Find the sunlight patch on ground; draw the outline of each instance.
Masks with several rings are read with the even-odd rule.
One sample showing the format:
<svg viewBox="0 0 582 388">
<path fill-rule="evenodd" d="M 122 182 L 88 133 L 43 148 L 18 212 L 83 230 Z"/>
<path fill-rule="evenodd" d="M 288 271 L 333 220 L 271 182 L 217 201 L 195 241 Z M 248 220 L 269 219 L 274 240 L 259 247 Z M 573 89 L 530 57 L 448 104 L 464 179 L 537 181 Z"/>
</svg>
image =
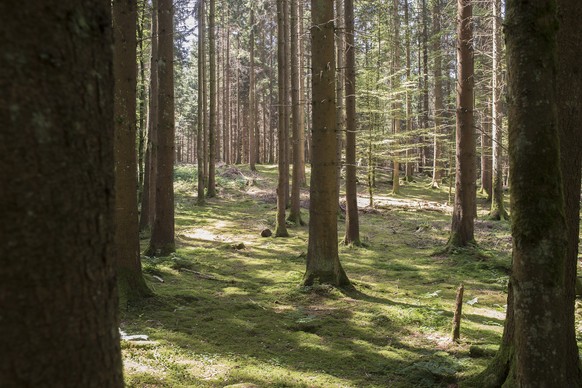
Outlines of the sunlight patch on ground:
<svg viewBox="0 0 582 388">
<path fill-rule="evenodd" d="M 229 222 L 218 220 L 212 226 L 210 231 L 209 228 L 201 228 L 189 229 L 181 234 L 187 238 L 192 239 L 210 241 L 222 241 L 226 242 L 231 240 L 221 234 L 228 229 L 234 226 Z M 216 234 L 216 232 L 220 232 L 220 235 Z"/>
</svg>

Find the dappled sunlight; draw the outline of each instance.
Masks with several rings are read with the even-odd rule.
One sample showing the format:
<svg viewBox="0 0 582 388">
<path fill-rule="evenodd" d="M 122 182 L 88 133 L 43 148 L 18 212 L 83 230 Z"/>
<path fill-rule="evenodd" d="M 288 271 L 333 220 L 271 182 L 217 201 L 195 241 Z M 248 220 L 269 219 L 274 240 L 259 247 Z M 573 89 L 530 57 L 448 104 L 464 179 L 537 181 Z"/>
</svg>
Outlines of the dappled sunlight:
<svg viewBox="0 0 582 388">
<path fill-rule="evenodd" d="M 230 189 L 227 196 L 210 199 L 205 206 L 197 206 L 191 197 L 178 194 L 179 207 L 176 218 L 177 252 L 167 258 L 143 258 L 145 276 L 156 297 L 123 313 L 122 328 L 131 334 L 147 334 L 154 344 L 141 347 L 131 344 L 123 345 L 129 386 L 181 386 L 214 387 L 238 383 L 292 387 L 439 386 L 443 380 L 478 371 L 486 364 L 488 358 L 471 358 L 470 348 L 495 349 L 501 337 L 510 255 L 509 224 L 479 220 L 476 224 L 476 236 L 486 254 L 478 258 L 464 252 L 451 256 L 431 256 L 447 240 L 450 226 L 450 209 L 436 210 L 430 207 L 445 203 L 447 192 L 427 190 L 423 181 L 406 184 L 399 196 L 377 195 L 377 209 L 361 209 L 361 235 L 366 247 L 345 246 L 340 243 L 345 221 L 338 220 L 339 257 L 356 290 L 340 290 L 323 285 L 305 288 L 301 284 L 305 270 L 309 227 L 289 226 L 290 238 L 260 237 L 262 228 L 274 229 L 276 208 L 269 200 L 274 193 L 276 170 L 268 166 L 258 166 L 255 182 L 238 190 Z M 466 284 L 461 327 L 461 343 L 452 343 L 449 338 L 456 289 L 460 283 Z"/>
</svg>

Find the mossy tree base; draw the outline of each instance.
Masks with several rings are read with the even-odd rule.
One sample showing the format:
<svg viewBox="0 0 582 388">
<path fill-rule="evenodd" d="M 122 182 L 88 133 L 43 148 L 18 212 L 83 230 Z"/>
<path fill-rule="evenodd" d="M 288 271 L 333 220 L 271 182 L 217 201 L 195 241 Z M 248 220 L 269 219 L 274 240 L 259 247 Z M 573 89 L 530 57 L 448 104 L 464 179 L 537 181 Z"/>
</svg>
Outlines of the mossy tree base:
<svg viewBox="0 0 582 388">
<path fill-rule="evenodd" d="M 353 287 L 346 274 L 344 270 L 340 267 L 338 271 L 312 271 L 308 270 L 305 274 L 303 280 L 303 286 L 312 286 L 316 284 L 326 284 L 342 288 L 353 288 Z"/>
<path fill-rule="evenodd" d="M 503 387 L 506 388 L 515 386 L 515 382 L 511 376 L 511 362 L 513 358 L 513 349 L 509 346 L 502 345 L 496 355 L 483 372 L 464 382 L 459 386 L 466 387 L 495 388 Z"/>
<path fill-rule="evenodd" d="M 500 221 L 508 221 L 510 217 L 508 213 L 504 209 L 494 208 L 496 209 L 492 209 L 492 210 L 488 217 L 489 220 Z"/>
<path fill-rule="evenodd" d="M 301 213 L 297 213 L 299 214 L 290 214 L 288 218 L 287 219 L 288 222 L 293 224 L 296 225 L 303 226 L 308 225 L 302 220 Z"/>
<path fill-rule="evenodd" d="M 144 276 L 136 276 L 136 274 L 130 271 L 118 270 L 117 275 L 118 288 L 119 292 L 120 307 L 123 308 L 129 304 L 146 298 L 154 296 L 154 292 L 148 287 L 143 277 Z"/>
<path fill-rule="evenodd" d="M 277 237 L 288 237 L 290 236 L 286 228 L 287 227 L 280 227 L 278 224 L 275 229 L 274 236 Z"/>
<path fill-rule="evenodd" d="M 155 247 L 151 245 L 145 250 L 143 254 L 146 256 L 153 257 L 163 257 L 168 256 L 173 253 L 175 252 L 175 244 L 166 244 L 168 245 L 164 245 L 157 247 Z"/>
</svg>

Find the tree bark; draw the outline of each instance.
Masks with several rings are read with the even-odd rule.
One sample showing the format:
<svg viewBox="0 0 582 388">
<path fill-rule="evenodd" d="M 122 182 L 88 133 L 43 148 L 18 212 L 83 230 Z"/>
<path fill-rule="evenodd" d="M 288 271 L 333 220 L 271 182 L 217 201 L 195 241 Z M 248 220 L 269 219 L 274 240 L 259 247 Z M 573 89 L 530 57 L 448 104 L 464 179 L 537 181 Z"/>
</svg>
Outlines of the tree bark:
<svg viewBox="0 0 582 388">
<path fill-rule="evenodd" d="M 480 133 L 481 142 L 481 192 L 487 195 L 488 202 L 492 197 L 492 164 L 491 149 L 492 151 L 491 142 L 491 118 L 489 109 L 490 101 L 487 101 L 485 110 L 483 114 L 483 118 L 481 121 L 481 135 Z"/>
<path fill-rule="evenodd" d="M 399 0 L 393 0 L 393 17 L 394 29 L 393 46 L 394 48 L 392 60 L 392 92 L 394 96 L 400 87 L 400 78 L 399 74 L 400 68 L 400 50 L 401 46 L 400 39 L 400 28 L 399 5 Z M 393 143 L 396 149 L 397 150 L 393 150 L 393 173 L 392 177 L 393 181 L 393 185 L 392 194 L 400 194 L 400 162 L 399 141 L 395 140 Z M 393 114 L 392 123 L 392 131 L 396 139 L 400 131 L 401 119 L 401 114 L 402 104 L 397 96 L 394 100 L 392 107 Z"/>
<path fill-rule="evenodd" d="M 204 136 L 204 118 L 206 114 L 204 105 L 205 63 L 205 13 L 204 0 L 198 0 L 198 23 L 199 27 L 198 42 L 198 98 L 197 137 L 197 204 L 202 206 L 205 202 L 204 156 L 204 144 L 203 140 Z"/>
<path fill-rule="evenodd" d="M 215 0 L 209 0 L 209 74 L 209 103 L 209 118 L 208 141 L 208 180 L 207 197 L 211 198 L 216 196 L 215 170 L 216 158 L 217 113 L 217 89 L 216 66 L 216 47 L 215 24 Z"/>
<path fill-rule="evenodd" d="M 114 148 L 115 170 L 115 243 L 116 268 L 121 299 L 128 302 L 151 294 L 142 275 L 140 255 L 138 208 L 136 191 L 137 183 L 136 128 L 136 88 L 137 84 L 136 41 L 137 6 L 135 0 L 116 0 L 113 4 L 114 60 L 114 109 L 115 127 Z"/>
<path fill-rule="evenodd" d="M 571 36 L 557 44 L 556 2 L 552 0 L 540 1 L 534 4 L 511 0 L 507 4 L 506 34 L 509 80 L 509 150 L 511 175 L 510 182 L 512 213 L 513 265 L 508 298 L 508 310 L 502 344 L 496 357 L 488 368 L 478 377 L 485 387 L 512 386 L 573 387 L 582 385 L 582 379 L 574 328 L 574 298 L 569 288 L 574 287 L 575 280 L 569 260 L 567 221 L 564 210 L 563 185 L 560 169 L 560 137 L 566 127 L 558 114 L 557 101 L 563 102 L 579 93 L 579 77 L 572 89 L 560 90 L 557 98 L 556 87 L 570 85 L 572 72 L 568 59 L 579 60 L 576 49 L 568 48 Z M 563 9 L 565 33 L 580 34 L 578 4 L 570 3 Z M 580 101 L 576 97 L 573 111 L 579 112 Z M 576 133 L 580 125 L 577 119 L 573 127 Z M 579 178 L 575 184 L 580 188 Z"/>
<path fill-rule="evenodd" d="M 284 9 L 286 6 L 286 0 L 277 0 L 278 41 L 277 45 L 278 59 L 278 152 L 278 170 L 279 174 L 278 178 L 277 195 L 277 215 L 275 233 L 275 237 L 288 237 L 289 235 L 286 226 L 285 214 L 287 201 L 286 188 L 288 185 L 288 175 L 285 169 L 286 160 L 288 156 L 286 150 L 285 144 L 287 141 L 285 134 L 286 116 L 285 112 L 286 108 L 286 76 L 285 21 L 285 14 Z"/>
<path fill-rule="evenodd" d="M 342 152 L 344 146 L 343 142 L 346 129 L 345 96 L 345 31 L 344 0 L 335 0 L 335 19 L 340 28 L 336 28 L 335 38 L 336 50 L 336 104 L 337 126 L 336 134 L 337 136 L 337 148 L 336 152 L 338 161 L 337 166 L 338 171 L 336 183 L 338 188 L 338 193 L 340 192 L 341 186 Z M 338 215 L 341 215 L 342 210 L 338 202 Z"/>
<path fill-rule="evenodd" d="M 472 38 L 472 0 L 458 0 L 457 56 L 458 68 L 456 120 L 457 124 L 456 133 L 456 166 L 455 197 L 452 220 L 451 235 L 447 244 L 449 250 L 474 244 L 474 226 L 476 191 L 476 149 L 474 136 L 473 105 L 474 68 Z"/>
<path fill-rule="evenodd" d="M 159 0 L 158 16 L 159 28 L 158 40 L 159 44 L 158 76 L 159 80 L 159 119 L 157 165 L 156 190 L 156 209 L 149 246 L 145 253 L 149 256 L 165 256 L 175 251 L 174 228 L 174 201 L 173 180 L 174 148 L 174 92 L 173 51 L 174 47 L 173 36 L 173 7 L 172 0 Z"/>
<path fill-rule="evenodd" d="M 353 0 L 345 0 L 345 4 L 346 64 L 345 92 L 346 96 L 346 224 L 345 229 L 344 244 L 349 244 L 360 245 L 359 228 L 359 219 L 357 199 L 356 153 L 356 133 L 357 129 L 356 116 L 356 77 L 355 54 L 354 4 Z"/>
<path fill-rule="evenodd" d="M 257 161 L 256 152 L 257 146 L 255 134 L 255 131 L 258 131 L 256 124 L 256 107 L 255 101 L 256 97 L 255 92 L 255 68 L 254 64 L 255 60 L 255 30 L 254 26 L 255 22 L 254 10 L 251 4 L 250 17 L 250 34 L 249 38 L 250 52 L 249 77 L 249 119 L 248 132 L 249 154 L 249 163 L 251 171 L 256 171 L 256 167 L 255 165 Z"/>
<path fill-rule="evenodd" d="M 492 194 L 490 218 L 496 220 L 504 220 L 508 218 L 503 202 L 503 175 L 502 152 L 502 119 L 500 110 L 501 104 L 501 99 L 499 91 L 500 87 L 500 60 L 501 47 L 500 30 L 499 28 L 501 15 L 500 8 L 500 0 L 493 0 L 493 49 L 492 56 L 493 64 L 492 87 L 492 171 Z"/>
<path fill-rule="evenodd" d="M 158 118 L 158 35 L 158 0 L 152 0 L 151 51 L 150 80 L 149 112 L 148 125 L 148 134 L 147 147 L 145 159 L 144 192 L 141 206 L 140 217 L 140 232 L 152 227 L 155 214 L 156 181 L 157 171 L 157 140 Z"/>
<path fill-rule="evenodd" d="M 0 298 L 1 313 L 0 326 L 0 385 L 8 387 L 123 387 L 122 366 L 119 340 L 117 288 L 114 273 L 114 97 L 112 63 L 111 2 L 102 0 L 49 0 L 41 2 L 23 2 L 8 0 L 0 2 L 0 37 L 2 44 L 0 83 L 0 173 L 2 189 L 0 193 L 1 235 Z"/>
<path fill-rule="evenodd" d="M 300 89 L 299 86 L 301 81 L 299 64 L 300 60 L 300 53 L 299 46 L 300 42 L 299 31 L 299 15 L 298 0 L 291 0 L 291 85 L 292 124 L 293 142 L 293 164 L 292 179 L 291 202 L 290 212 L 288 220 L 297 225 L 304 225 L 301 216 L 300 198 L 302 157 L 303 149 L 303 139 L 301 132 L 303 130 L 301 121 L 303 118 L 301 114 Z"/>
<path fill-rule="evenodd" d="M 431 186 L 433 188 L 439 188 L 441 182 L 443 169 L 440 162 L 442 145 L 439 141 L 439 135 L 442 125 L 442 118 L 444 110 L 442 76 L 442 70 L 441 31 L 441 9 L 440 0 L 434 0 L 432 9 L 433 29 L 433 45 L 434 65 L 433 69 L 434 75 L 434 125 L 433 148 L 433 172 Z"/>
<path fill-rule="evenodd" d="M 562 350 L 565 354 L 565 368 L 572 376 L 572 381 L 578 386 L 582 386 L 582 373 L 580 365 L 576 340 L 575 319 L 576 275 L 579 242 L 581 175 L 582 165 L 582 59 L 579 50 L 579 44 L 582 40 L 582 29 L 580 25 L 582 18 L 582 9 L 578 1 L 572 0 L 557 0 L 559 24 L 557 50 L 557 101 L 558 127 L 560 139 L 560 164 L 563 182 L 565 206 L 565 212 L 568 242 L 564 273 L 566 304 L 565 319 L 564 323 L 565 329 L 564 333 L 566 344 Z"/>
<path fill-rule="evenodd" d="M 337 129 L 335 98 L 335 76 L 333 0 L 311 0 L 312 24 L 311 33 L 312 47 L 317 48 L 312 55 L 312 96 L 313 117 L 312 144 L 313 148 L 310 190 L 310 211 L 309 236 L 306 271 L 303 283 L 308 286 L 318 283 L 326 283 L 338 286 L 349 286 L 350 282 L 340 263 L 338 253 L 337 212 L 338 194 L 336 182 L 337 167 L 336 146 L 337 138 L 335 133 Z"/>
</svg>

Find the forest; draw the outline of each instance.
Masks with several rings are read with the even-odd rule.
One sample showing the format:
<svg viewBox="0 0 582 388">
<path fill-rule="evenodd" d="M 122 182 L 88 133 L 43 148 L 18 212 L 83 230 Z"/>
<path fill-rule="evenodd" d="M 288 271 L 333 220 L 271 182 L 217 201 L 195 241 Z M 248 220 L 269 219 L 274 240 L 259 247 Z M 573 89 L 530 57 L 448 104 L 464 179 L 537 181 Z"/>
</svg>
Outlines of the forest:
<svg viewBox="0 0 582 388">
<path fill-rule="evenodd" d="M 484 387 L 582 387 L 582 303 L 582 282 L 578 279 L 582 190 L 582 9 L 576 0 L 46 0 L 42 2 L 2 0 L 0 7 L 0 294 L 0 387 L 305 387 Z"/>
</svg>

